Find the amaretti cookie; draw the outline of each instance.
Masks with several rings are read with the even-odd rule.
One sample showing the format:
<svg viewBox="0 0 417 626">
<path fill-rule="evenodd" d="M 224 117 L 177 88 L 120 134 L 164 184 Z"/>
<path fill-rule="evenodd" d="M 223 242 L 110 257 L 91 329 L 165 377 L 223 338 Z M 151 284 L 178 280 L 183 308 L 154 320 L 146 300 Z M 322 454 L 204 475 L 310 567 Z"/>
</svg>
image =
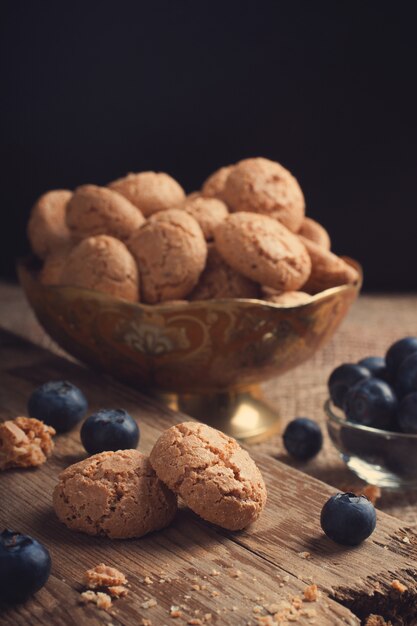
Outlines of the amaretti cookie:
<svg viewBox="0 0 417 626">
<path fill-rule="evenodd" d="M 227 264 L 219 253 L 214 243 L 208 244 L 208 253 L 206 265 L 197 285 L 191 293 L 189 297 L 190 300 L 203 300 L 225 298 L 259 298 L 259 288 L 258 284 L 242 275 Z"/>
<path fill-rule="evenodd" d="M 204 519 L 229 530 L 240 530 L 256 520 L 262 512 L 266 502 L 266 489 L 261 473 L 247 452 L 243 450 L 235 440 L 204 424 L 192 422 L 185 422 L 172 427 L 163 433 L 156 443 L 150 455 L 150 461 L 159 478 L 171 489 L 180 496 L 193 511 Z"/>
<path fill-rule="evenodd" d="M 228 216 L 215 230 L 215 242 L 218 250 L 227 263 L 237 271 L 254 281 L 273 288 L 279 291 L 291 291 L 296 290 L 302 286 L 309 276 L 311 268 L 310 257 L 300 239 L 279 222 L 267 216 L 253 213 L 239 212 Z"/>
<path fill-rule="evenodd" d="M 143 215 L 135 206 L 119 193 L 110 189 L 93 185 L 84 185 L 77 188 L 68 204 L 66 216 L 67 224 L 73 236 L 79 240 L 90 236 L 101 235 L 110 235 L 124 241 L 129 238 L 132 232 L 141 226 L 145 221 Z"/>
<path fill-rule="evenodd" d="M 53 505 L 58 518 L 71 529 L 93 535 L 103 535 L 117 539 L 140 537 L 150 532 L 164 528 L 172 521 L 177 509 L 176 496 L 159 480 L 151 466 L 148 457 L 136 450 L 123 450 L 115 452 L 105 452 L 92 456 L 65 469 L 59 476 L 59 482 L 53 491 Z"/>
<path fill-rule="evenodd" d="M 222 197 L 232 211 L 236 212 L 240 211 L 260 213 L 278 220 L 293 232 L 298 232 L 303 222 L 305 211 L 305 202 L 303 194 L 297 181 L 288 170 L 278 163 L 264 158 L 251 158 L 240 161 L 232 170 L 226 180 Z"/>
<path fill-rule="evenodd" d="M 138 173 L 131 173 L 124 177 L 111 182 L 108 186 L 112 189 L 120 193 L 139 209 L 146 217 L 158 211 L 164 210 L 175 206 L 182 202 L 185 197 L 185 192 L 179 183 L 169 175 L 163 172 L 146 171 Z"/>
<path fill-rule="evenodd" d="M 209 197 L 217 197 L 223 200 L 223 193 L 226 181 L 228 177 L 234 166 L 232 165 L 228 165 L 220 168 L 211 174 L 205 181 L 202 186 L 201 191 L 202 195 Z"/>
<path fill-rule="evenodd" d="M 355 283 L 359 277 L 358 272 L 345 261 L 316 243 L 301 236 L 300 239 L 306 248 L 311 259 L 312 267 L 310 275 L 308 279 L 303 286 L 303 290 L 309 293 L 314 294 L 329 288 L 351 283 Z"/>
<path fill-rule="evenodd" d="M 35 467 L 45 463 L 47 459 L 52 453 L 54 446 L 52 438 L 56 433 L 54 428 L 45 424 L 41 421 L 36 419 L 20 416 L 12 420 L 6 420 L 0 424 L 0 470 L 12 468 L 22 468 Z"/>
<path fill-rule="evenodd" d="M 310 240 L 319 245 L 329 251 L 331 247 L 331 242 L 330 237 L 326 229 L 320 224 L 316 221 L 308 217 L 305 217 L 302 224 L 298 234 Z"/>
<path fill-rule="evenodd" d="M 62 285 L 72 286 L 95 290 L 117 297 L 134 302 L 139 300 L 139 276 L 136 263 L 132 255 L 122 242 L 112 237 L 105 235 L 101 235 L 94 237 L 90 237 L 80 242 L 70 253 L 67 258 L 59 279 Z"/>
<path fill-rule="evenodd" d="M 217 198 L 207 198 L 197 193 L 193 193 L 184 200 L 177 208 L 183 210 L 196 219 L 200 226 L 207 241 L 212 240 L 215 227 L 223 221 L 229 214 L 227 207 L 224 202 Z"/>
<path fill-rule="evenodd" d="M 71 238 L 71 235 L 66 222 L 66 216 L 67 204 L 72 196 L 72 192 L 67 190 L 55 190 L 45 193 L 40 197 L 32 208 L 27 230 L 29 239 L 33 252 L 42 259 L 45 259 L 47 256 L 68 246 Z"/>
<path fill-rule="evenodd" d="M 129 247 L 138 265 L 141 278 L 141 288 L 143 300 L 148 303 L 154 303 L 185 298 L 196 285 L 205 265 L 207 253 L 207 245 L 200 227 L 196 220 L 185 212 L 176 208 L 154 214 L 143 227 L 134 233 L 129 241 Z"/>
<path fill-rule="evenodd" d="M 44 262 L 42 269 L 40 273 L 40 282 L 45 285 L 56 285 L 60 284 L 61 280 L 61 276 L 69 253 L 69 249 L 67 252 L 58 252 L 48 255 Z"/>
<path fill-rule="evenodd" d="M 296 306 L 307 303 L 311 300 L 311 295 L 305 292 L 301 291 L 288 291 L 290 292 L 276 293 L 272 293 L 265 296 L 265 300 L 272 303 L 281 305 L 286 306 Z"/>
</svg>

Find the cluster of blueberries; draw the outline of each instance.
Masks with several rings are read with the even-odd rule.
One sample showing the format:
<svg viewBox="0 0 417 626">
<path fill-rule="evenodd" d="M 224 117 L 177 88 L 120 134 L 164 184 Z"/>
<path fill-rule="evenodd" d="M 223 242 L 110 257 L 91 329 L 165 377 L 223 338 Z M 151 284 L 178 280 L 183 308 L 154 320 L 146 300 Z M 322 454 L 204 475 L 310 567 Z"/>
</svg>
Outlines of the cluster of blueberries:
<svg viewBox="0 0 417 626">
<path fill-rule="evenodd" d="M 348 420 L 358 424 L 379 429 L 412 434 L 417 434 L 417 337 L 406 337 L 394 343 L 388 350 L 385 357 L 368 357 L 363 359 L 356 364 L 349 363 L 341 365 L 332 372 L 328 382 L 329 393 L 333 404 L 343 410 Z"/>
</svg>

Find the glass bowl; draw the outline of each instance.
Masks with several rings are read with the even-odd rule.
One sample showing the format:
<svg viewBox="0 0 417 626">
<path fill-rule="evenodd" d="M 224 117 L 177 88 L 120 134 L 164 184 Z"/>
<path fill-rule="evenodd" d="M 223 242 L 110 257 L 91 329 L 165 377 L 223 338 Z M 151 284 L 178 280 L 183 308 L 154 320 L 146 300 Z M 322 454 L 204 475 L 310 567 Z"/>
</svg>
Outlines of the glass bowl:
<svg viewBox="0 0 417 626">
<path fill-rule="evenodd" d="M 410 489 L 417 488 L 417 434 L 408 434 L 377 429 L 347 421 L 341 410 L 336 409 L 329 398 L 323 406 L 328 418 L 327 425 L 330 438 L 348 467 L 360 478 L 370 484 L 389 489 Z"/>
</svg>

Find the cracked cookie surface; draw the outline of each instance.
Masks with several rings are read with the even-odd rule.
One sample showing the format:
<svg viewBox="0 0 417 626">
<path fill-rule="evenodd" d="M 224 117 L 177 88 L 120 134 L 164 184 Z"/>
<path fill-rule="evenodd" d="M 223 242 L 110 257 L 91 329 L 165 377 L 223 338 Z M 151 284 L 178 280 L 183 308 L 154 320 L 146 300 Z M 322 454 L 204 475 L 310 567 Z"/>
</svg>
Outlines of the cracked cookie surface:
<svg viewBox="0 0 417 626">
<path fill-rule="evenodd" d="M 204 268 L 207 255 L 207 245 L 200 227 L 196 220 L 184 211 L 177 209 L 172 209 L 155 213 L 144 226 L 134 233 L 129 241 L 129 248 L 135 258 L 139 268 L 143 301 L 151 304 L 159 302 L 182 299 L 188 295 L 196 284 Z"/>
<path fill-rule="evenodd" d="M 101 235 L 94 237 L 90 237 L 80 242 L 69 254 L 60 275 L 60 284 L 90 289 L 105 293 L 134 302 L 139 300 L 139 275 L 135 260 L 125 245 L 121 241 L 109 236 Z"/>
<path fill-rule="evenodd" d="M 211 174 L 204 182 L 201 189 L 202 195 L 209 197 L 217 197 L 223 200 L 223 194 L 226 181 L 234 166 L 235 165 L 228 165 L 220 168 Z"/>
<path fill-rule="evenodd" d="M 54 445 L 52 438 L 56 433 L 55 429 L 34 418 L 20 417 L 0 423 L 0 470 L 18 467 L 25 468 L 38 466 L 46 462 L 47 458 L 51 455 Z"/>
<path fill-rule="evenodd" d="M 291 291 L 299 289 L 308 278 L 311 267 L 310 257 L 300 239 L 279 222 L 267 216 L 253 213 L 240 212 L 228 216 L 215 230 L 215 242 L 218 250 L 227 263 L 240 273 L 254 281 L 280 291 Z"/>
<path fill-rule="evenodd" d="M 124 177 L 109 183 L 108 187 L 118 192 L 126 198 L 142 212 L 146 216 L 173 207 L 182 202 L 185 198 L 185 192 L 179 183 L 169 175 L 163 172 L 146 171 L 138 173 L 131 173 Z"/>
<path fill-rule="evenodd" d="M 188 297 L 190 301 L 228 298 L 259 298 L 259 285 L 253 281 L 247 278 L 235 270 L 223 260 L 214 243 L 208 244 L 208 252 L 206 266 L 201 276 L 197 285 Z"/>
<path fill-rule="evenodd" d="M 52 190 L 42 195 L 33 206 L 27 228 L 28 237 L 33 251 L 39 258 L 44 259 L 49 255 L 66 247 L 70 244 L 71 234 L 66 222 L 66 217 L 67 205 L 72 196 L 72 192 L 67 190 Z"/>
<path fill-rule="evenodd" d="M 123 241 L 129 238 L 132 232 L 143 224 L 145 220 L 141 212 L 128 200 L 120 194 L 108 188 L 94 185 L 84 185 L 77 188 L 67 206 L 66 218 L 67 224 L 74 238 L 79 240 L 91 236 L 104 234 L 113 236 Z"/>
<path fill-rule="evenodd" d="M 232 170 L 226 180 L 222 197 L 232 211 L 237 212 L 241 211 L 258 213 L 267 215 L 279 221 L 293 232 L 298 232 L 304 219 L 305 209 L 305 202 L 303 194 L 297 181 L 288 170 L 278 163 L 264 158 L 251 158 L 240 161 Z"/>
<path fill-rule="evenodd" d="M 314 242 L 301 236 L 300 239 L 306 248 L 311 260 L 312 267 L 310 275 L 308 279 L 303 286 L 303 290 L 309 293 L 314 294 L 329 288 L 349 284 L 355 283 L 359 278 L 358 272 L 341 258 Z"/>
<path fill-rule="evenodd" d="M 223 221 L 228 216 L 229 212 L 224 202 L 217 198 L 211 198 L 205 197 L 196 192 L 187 197 L 177 208 L 183 210 L 196 219 L 202 230 L 205 238 L 208 242 L 213 239 L 215 227 Z"/>
<path fill-rule="evenodd" d="M 164 528 L 172 521 L 177 509 L 176 496 L 161 482 L 152 468 L 148 457 L 136 450 L 124 450 L 115 452 L 104 452 L 90 457 L 65 469 L 59 476 L 59 482 L 53 492 L 53 505 L 58 518 L 71 529 L 93 535 L 103 535 L 113 538 L 127 538 L 140 537 L 150 532 Z"/>
<path fill-rule="evenodd" d="M 247 452 L 243 450 L 235 440 L 204 424 L 193 422 L 185 422 L 172 427 L 163 433 L 156 443 L 150 455 L 150 461 L 158 476 L 169 488 L 182 497 L 185 503 L 197 514 L 208 521 L 230 530 L 240 530 L 256 520 L 262 512 L 266 502 L 266 489 L 261 473 Z"/>
</svg>

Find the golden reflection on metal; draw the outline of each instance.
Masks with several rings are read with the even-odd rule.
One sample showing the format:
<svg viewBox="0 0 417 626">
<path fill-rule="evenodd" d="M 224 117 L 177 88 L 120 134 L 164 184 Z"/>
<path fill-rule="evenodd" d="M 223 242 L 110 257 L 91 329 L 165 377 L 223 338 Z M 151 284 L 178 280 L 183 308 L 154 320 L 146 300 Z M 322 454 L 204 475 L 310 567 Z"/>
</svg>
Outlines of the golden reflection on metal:
<svg viewBox="0 0 417 626">
<path fill-rule="evenodd" d="M 202 301 L 178 304 L 147 305 L 127 302 L 104 294 L 80 288 L 42 285 L 29 261 L 18 263 L 19 278 L 31 306 L 44 329 L 66 351 L 83 362 L 143 391 L 162 394 L 173 407 L 241 439 L 256 441 L 267 437 L 280 428 L 278 412 L 262 400 L 258 383 L 287 371 L 307 360 L 331 338 L 359 293 L 361 283 L 333 288 L 313 296 L 309 302 L 293 307 L 272 304 L 261 300 L 237 299 Z M 361 271 L 356 261 L 345 259 L 351 264 Z"/>
</svg>

